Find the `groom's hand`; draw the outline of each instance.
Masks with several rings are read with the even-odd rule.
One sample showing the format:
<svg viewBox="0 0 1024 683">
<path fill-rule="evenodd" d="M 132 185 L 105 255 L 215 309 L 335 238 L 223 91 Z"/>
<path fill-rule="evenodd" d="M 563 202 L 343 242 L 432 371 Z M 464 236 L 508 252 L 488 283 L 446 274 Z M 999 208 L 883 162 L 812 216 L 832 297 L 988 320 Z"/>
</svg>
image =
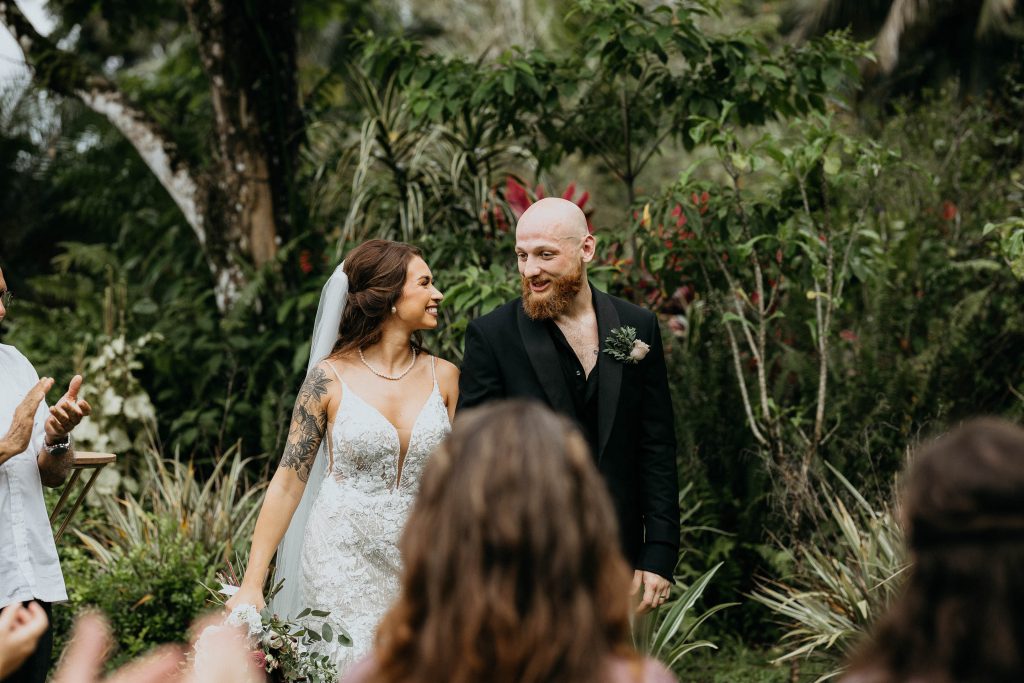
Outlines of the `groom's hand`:
<svg viewBox="0 0 1024 683">
<path fill-rule="evenodd" d="M 663 604 L 669 598 L 671 584 L 668 580 L 655 573 L 635 569 L 632 584 L 631 595 L 636 595 L 643 586 L 643 596 L 636 610 L 637 614 L 644 614 Z"/>
</svg>

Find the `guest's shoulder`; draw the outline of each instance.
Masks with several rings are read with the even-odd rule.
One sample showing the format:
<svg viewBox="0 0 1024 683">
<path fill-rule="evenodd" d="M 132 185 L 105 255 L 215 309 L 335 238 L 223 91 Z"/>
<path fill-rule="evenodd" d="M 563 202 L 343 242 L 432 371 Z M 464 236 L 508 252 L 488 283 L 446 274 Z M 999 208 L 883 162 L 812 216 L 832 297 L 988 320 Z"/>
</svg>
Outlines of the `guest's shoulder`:
<svg viewBox="0 0 1024 683">
<path fill-rule="evenodd" d="M 659 662 L 650 658 L 627 658 L 617 657 L 612 660 L 609 680 L 615 683 L 677 683 L 677 678 Z"/>
<path fill-rule="evenodd" d="M 365 683 L 370 680 L 376 669 L 376 663 L 373 656 L 369 656 L 358 662 L 340 679 L 340 683 Z"/>
<path fill-rule="evenodd" d="M 677 678 L 661 663 L 653 659 L 644 659 L 643 679 L 644 683 L 677 683 Z"/>
<path fill-rule="evenodd" d="M 858 669 L 852 670 L 839 679 L 839 683 L 886 683 L 892 679 L 885 670 L 879 667 L 862 667 Z M 914 678 L 909 681 L 909 683 L 928 683 L 922 679 Z"/>
<path fill-rule="evenodd" d="M 0 357 L 6 361 L 22 363 L 29 363 L 26 357 L 15 347 L 11 345 L 0 343 Z"/>
</svg>

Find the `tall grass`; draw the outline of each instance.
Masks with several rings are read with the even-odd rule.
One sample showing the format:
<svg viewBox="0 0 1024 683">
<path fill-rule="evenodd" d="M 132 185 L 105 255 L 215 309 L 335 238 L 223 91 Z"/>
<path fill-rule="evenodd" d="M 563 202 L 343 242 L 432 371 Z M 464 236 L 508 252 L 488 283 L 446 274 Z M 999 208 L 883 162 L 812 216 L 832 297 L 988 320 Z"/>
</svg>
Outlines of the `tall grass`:
<svg viewBox="0 0 1024 683">
<path fill-rule="evenodd" d="M 835 526 L 834 532 L 813 543 L 805 543 L 787 552 L 797 568 L 794 574 L 783 579 L 764 582 L 750 597 L 774 612 L 784 623 L 786 630 L 782 643 L 787 651 L 774 662 L 788 661 L 806 657 L 823 660 L 831 669 L 817 681 L 835 677 L 842 672 L 842 661 L 851 651 L 900 589 L 902 576 L 909 565 L 905 554 L 903 536 L 896 511 L 890 506 L 875 508 L 839 471 L 829 467 L 849 495 L 851 506 L 847 505 L 837 491 L 829 490 L 826 494 L 825 506 Z"/>
<path fill-rule="evenodd" d="M 237 546 L 245 547 L 251 537 L 265 483 L 254 484 L 245 470 L 249 459 L 242 458 L 237 445 L 226 451 L 203 480 L 192 463 L 162 457 L 155 449 L 145 458 L 139 496 L 128 494 L 122 499 L 102 499 L 100 508 L 107 524 L 93 526 L 88 533 L 76 529 L 76 535 L 101 564 L 107 565 L 134 548 L 144 546 L 158 558 L 163 551 L 163 544 L 191 541 L 206 549 L 210 556 L 228 559 Z"/>
</svg>

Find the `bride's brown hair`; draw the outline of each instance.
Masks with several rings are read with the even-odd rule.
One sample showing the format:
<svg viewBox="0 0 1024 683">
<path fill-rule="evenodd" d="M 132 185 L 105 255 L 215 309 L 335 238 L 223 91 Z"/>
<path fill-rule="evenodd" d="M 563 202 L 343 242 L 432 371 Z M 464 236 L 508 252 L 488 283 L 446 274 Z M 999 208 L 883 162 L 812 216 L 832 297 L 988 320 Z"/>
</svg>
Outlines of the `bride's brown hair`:
<svg viewBox="0 0 1024 683">
<path fill-rule="evenodd" d="M 339 328 L 339 336 L 331 355 L 339 355 L 378 343 L 382 336 L 382 326 L 401 294 L 406 280 L 409 262 L 415 257 L 422 257 L 422 252 L 416 247 L 405 243 L 386 240 L 374 239 L 362 243 L 347 254 L 344 265 L 344 271 L 349 281 L 349 289 L 345 308 Z M 420 342 L 414 336 L 413 345 L 420 349 Z"/>
<path fill-rule="evenodd" d="M 602 680 L 610 655 L 636 657 L 629 645 L 629 569 L 620 552 L 616 519 L 612 504 L 582 436 L 568 420 L 533 402 L 499 402 L 460 416 L 454 431 L 430 458 L 421 480 L 421 487 L 400 541 L 403 564 L 400 595 L 377 629 L 375 682 L 384 683 L 589 683 Z"/>
</svg>

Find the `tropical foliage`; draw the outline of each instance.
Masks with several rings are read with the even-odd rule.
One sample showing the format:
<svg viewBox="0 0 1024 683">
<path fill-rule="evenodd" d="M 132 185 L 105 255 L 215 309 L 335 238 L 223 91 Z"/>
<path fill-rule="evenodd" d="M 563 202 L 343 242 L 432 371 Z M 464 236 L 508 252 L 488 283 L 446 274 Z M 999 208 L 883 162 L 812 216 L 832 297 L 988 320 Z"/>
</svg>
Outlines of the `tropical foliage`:
<svg viewBox="0 0 1024 683">
<path fill-rule="evenodd" d="M 875 509 L 850 482 L 832 470 L 852 502 L 852 511 L 847 507 L 838 491 L 829 491 L 824 504 L 836 527 L 836 534 L 817 544 L 800 544 L 788 551 L 787 559 L 796 570 L 795 575 L 765 582 L 750 597 L 772 610 L 787 628 L 782 640 L 786 651 L 776 661 L 785 661 L 822 655 L 834 664 L 837 658 L 850 654 L 870 625 L 881 615 L 899 589 L 901 576 L 908 567 L 899 520 L 891 508 Z M 832 669 L 819 680 L 840 674 L 841 669 Z"/>
<path fill-rule="evenodd" d="M 209 472 L 199 472 L 192 464 L 169 458 L 154 450 L 145 451 L 138 496 L 126 492 L 123 498 L 108 497 L 79 524 L 76 543 L 67 543 L 60 549 L 70 602 L 55 608 L 55 628 L 59 645 L 68 634 L 73 615 L 85 607 L 98 607 L 109 616 L 118 639 L 118 653 L 111 663 L 112 667 L 160 643 L 184 640 L 193 619 L 209 606 L 206 584 L 212 583 L 216 569 L 233 556 L 233 544 L 246 542 L 252 532 L 264 486 L 247 473 L 247 464 L 237 447 L 228 450 Z"/>
<path fill-rule="evenodd" d="M 8 84 L 0 114 L 0 264 L 16 298 L 3 325 L 3 341 L 23 349 L 42 374 L 63 378 L 81 370 L 97 414 L 83 434 L 89 446 L 122 454 L 119 475 L 60 548 L 73 599 L 57 619 L 90 602 L 114 615 L 124 657 L 162 639 L 178 637 L 205 599 L 196 584 L 246 543 L 260 489 L 280 453 L 321 286 L 348 248 L 373 235 L 413 241 L 422 248 L 445 295 L 442 330 L 426 341 L 432 350 L 457 362 L 467 321 L 517 295 L 519 285 L 511 258 L 514 220 L 538 196 L 561 195 L 583 205 L 599 245 L 592 281 L 661 315 L 676 417 L 685 527 L 675 602 L 652 625 L 642 647 L 676 664 L 718 655 L 700 644 L 776 649 L 753 658 L 813 664 L 831 672 L 896 588 L 901 565 L 891 482 L 918 438 L 973 414 L 1024 414 L 1024 313 L 1019 305 L 1024 267 L 1024 79 L 1019 52 L 1020 3 L 818 3 L 691 0 L 669 3 L 617 0 L 245 2 L 251 12 L 227 34 L 206 11 L 219 3 L 125 3 L 50 1 L 55 33 L 30 49 L 32 84 Z M 195 201 L 190 206 L 141 153 L 140 141 L 60 75 L 84 79 L 139 111 L 140 120 L 181 158 Z M 250 67 L 216 81 L 223 63 L 209 49 L 218 35 Z M 247 198 L 238 217 L 223 200 L 220 180 Z M 1000 40 L 996 50 L 981 50 L 980 25 Z M 198 224 L 216 231 L 216 239 L 200 240 Z M 221 139 L 233 121 L 242 138 Z M 6 2 L 0 20 L 17 22 Z"/>
</svg>

